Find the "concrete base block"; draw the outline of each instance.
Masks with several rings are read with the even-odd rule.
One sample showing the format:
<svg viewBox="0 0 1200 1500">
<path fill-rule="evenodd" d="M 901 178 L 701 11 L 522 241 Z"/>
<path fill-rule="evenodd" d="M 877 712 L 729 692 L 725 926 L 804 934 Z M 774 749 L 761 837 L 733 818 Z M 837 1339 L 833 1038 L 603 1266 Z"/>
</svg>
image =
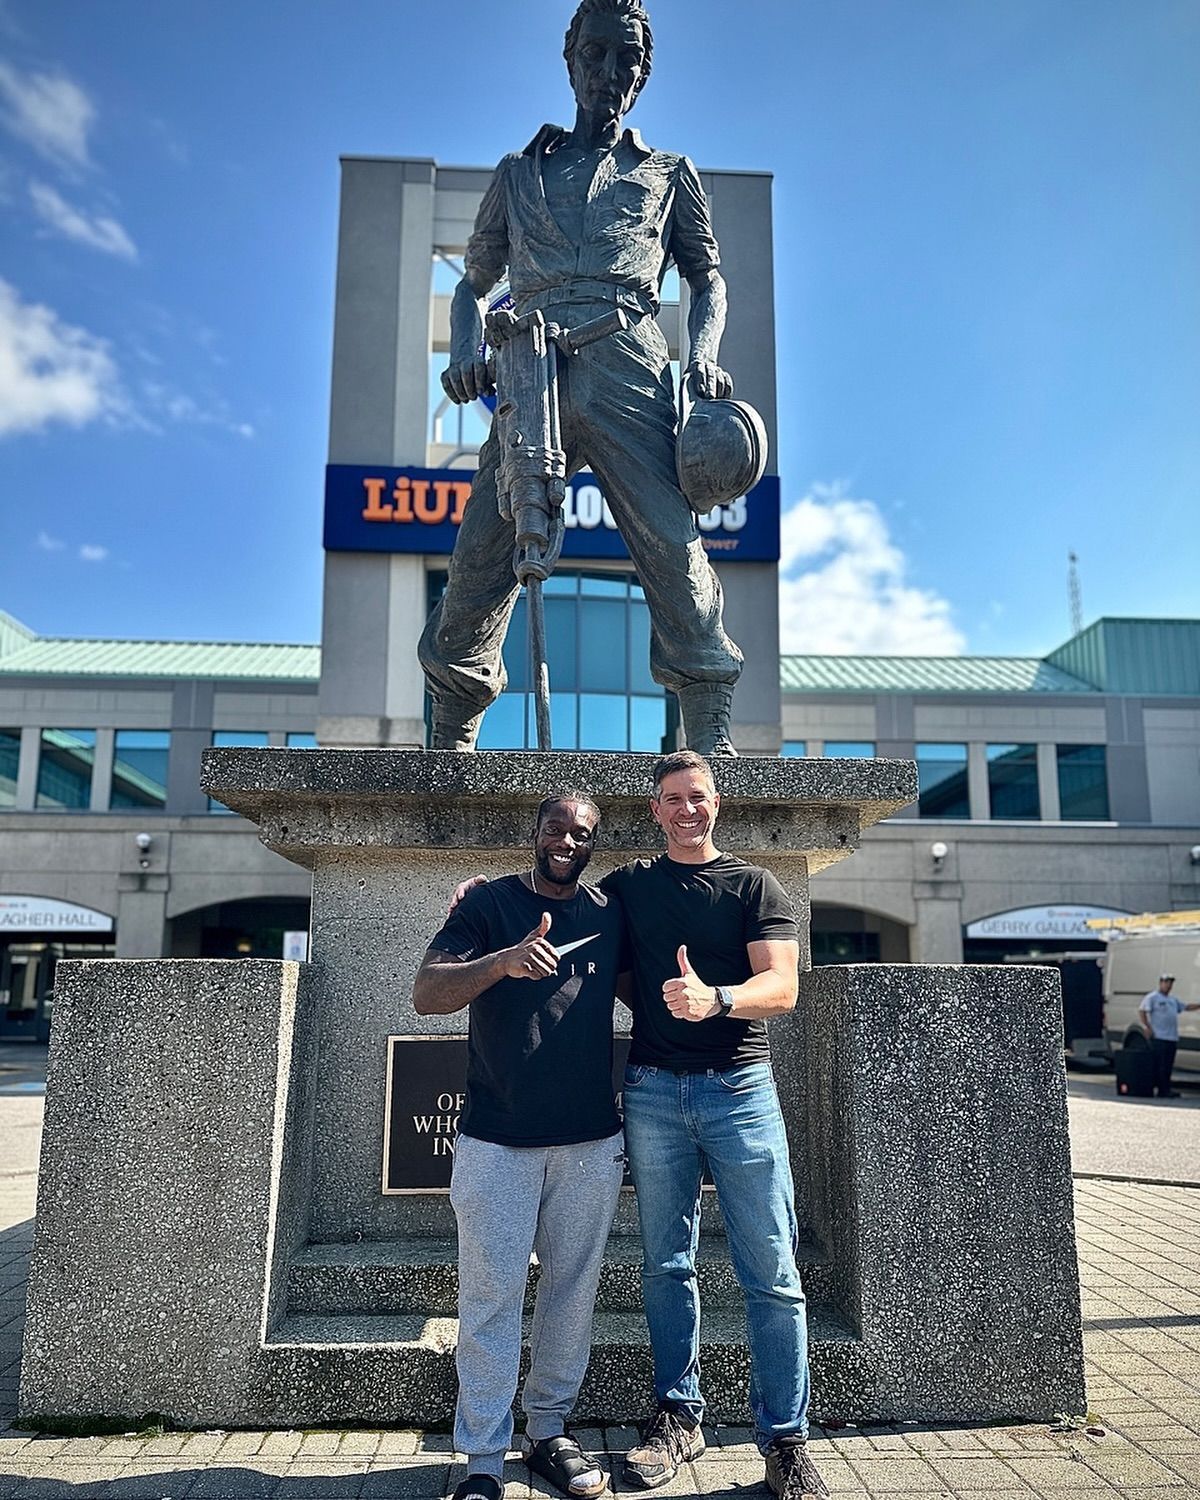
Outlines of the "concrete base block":
<svg viewBox="0 0 1200 1500">
<path fill-rule="evenodd" d="M 573 780 L 614 801 L 616 829 L 637 828 L 646 757 L 457 756 L 230 751 L 210 755 L 209 789 L 260 820 L 264 839 L 314 869 L 312 962 L 86 961 L 59 965 L 20 1397 L 21 1413 L 57 1416 L 165 1414 L 180 1425 L 272 1427 L 341 1422 L 444 1423 L 453 1414 L 456 1281 L 453 1222 L 444 1194 L 381 1195 L 384 1037 L 434 1028 L 410 1008 L 411 977 L 457 875 L 521 867 L 531 811 L 545 786 Z M 796 1012 L 772 1022 L 772 1051 L 791 1147 L 812 1338 L 814 1416 L 840 1421 L 1037 1419 L 1085 1409 L 1057 973 L 1048 970 L 864 965 L 805 974 Z M 849 855 L 862 827 L 905 799 L 911 767 L 737 761 L 721 768 L 726 846 L 753 852 L 780 875 L 806 919 L 809 865 Z M 632 1205 L 625 1194 L 605 1267 L 580 1421 L 629 1421 L 651 1408 L 652 1386 Z M 748 1366 L 742 1303 L 714 1202 L 706 1207 L 701 1279 L 704 1386 L 714 1420 L 746 1421 Z M 630 857 L 617 838 L 604 859 Z"/>
</svg>

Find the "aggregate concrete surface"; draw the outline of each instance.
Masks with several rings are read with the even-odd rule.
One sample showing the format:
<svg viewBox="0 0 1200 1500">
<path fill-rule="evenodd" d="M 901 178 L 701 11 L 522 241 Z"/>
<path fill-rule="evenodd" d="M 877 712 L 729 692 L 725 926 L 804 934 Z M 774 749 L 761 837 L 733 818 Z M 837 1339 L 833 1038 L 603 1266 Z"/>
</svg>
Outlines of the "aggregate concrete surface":
<svg viewBox="0 0 1200 1500">
<path fill-rule="evenodd" d="M 1121 1496 L 1136 1500 L 1200 1495 L 1200 1087 L 1186 1087 L 1180 1101 L 1134 1102 L 1116 1099 L 1110 1075 L 1070 1076 L 1073 1159 L 1076 1172 L 1125 1176 L 1124 1182 L 1077 1174 L 1075 1191 L 1090 1417 L 1052 1425 L 840 1428 L 814 1430 L 812 1452 L 835 1500 L 853 1496 L 963 1500 Z M 464 1473 L 444 1434 L 407 1431 L 214 1432 L 79 1438 L 32 1436 L 13 1427 L 27 1263 L 32 1236 L 45 1049 L 0 1046 L 0 1500 L 134 1500 L 138 1497 L 274 1497 L 278 1500 L 347 1500 L 358 1495 L 433 1500 L 449 1493 Z M 662 1491 L 664 1495 L 729 1496 L 759 1492 L 763 1470 L 746 1427 L 712 1429 L 707 1454 Z M 618 1491 L 621 1455 L 635 1437 L 631 1428 L 581 1429 L 580 1441 L 602 1454 Z M 506 1470 L 506 1500 L 528 1500 L 552 1493 L 517 1461 Z"/>
</svg>

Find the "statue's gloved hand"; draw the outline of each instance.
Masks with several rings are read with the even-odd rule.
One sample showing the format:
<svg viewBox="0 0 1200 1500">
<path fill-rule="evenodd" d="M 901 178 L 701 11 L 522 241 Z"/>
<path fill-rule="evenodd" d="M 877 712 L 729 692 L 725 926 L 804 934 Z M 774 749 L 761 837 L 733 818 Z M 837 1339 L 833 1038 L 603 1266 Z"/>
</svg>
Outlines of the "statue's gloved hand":
<svg viewBox="0 0 1200 1500">
<path fill-rule="evenodd" d="M 713 361 L 698 359 L 690 362 L 684 375 L 691 380 L 693 399 L 701 400 L 724 399 L 732 396 L 733 386 L 732 376 Z"/>
<path fill-rule="evenodd" d="M 447 396 L 458 405 L 467 404 L 481 396 L 493 394 L 495 386 L 487 364 L 480 356 L 472 359 L 457 361 L 452 359 L 441 377 L 442 386 Z"/>
</svg>

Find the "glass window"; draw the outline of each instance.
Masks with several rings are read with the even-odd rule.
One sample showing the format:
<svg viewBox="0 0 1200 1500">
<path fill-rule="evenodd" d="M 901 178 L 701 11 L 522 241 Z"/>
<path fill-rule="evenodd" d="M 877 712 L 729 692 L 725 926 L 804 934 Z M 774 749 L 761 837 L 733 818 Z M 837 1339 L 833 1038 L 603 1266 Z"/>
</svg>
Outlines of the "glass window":
<svg viewBox="0 0 1200 1500">
<path fill-rule="evenodd" d="M 116 732 L 109 805 L 111 809 L 160 809 L 165 806 L 170 735 L 166 731 L 120 730 Z"/>
<path fill-rule="evenodd" d="M 915 751 L 919 781 L 919 816 L 930 818 L 968 818 L 970 814 L 968 787 L 968 751 L 965 743 L 930 742 L 916 744 Z"/>
<path fill-rule="evenodd" d="M 269 743 L 269 734 L 264 731 L 214 731 L 211 742 L 214 747 L 266 747 Z M 209 798 L 209 812 L 227 813 L 232 811 L 217 799 Z"/>
<path fill-rule="evenodd" d="M 12 808 L 15 804 L 21 736 L 20 729 L 0 729 L 0 808 Z"/>
<path fill-rule="evenodd" d="M 317 740 L 315 734 L 310 732 L 288 732 L 286 738 L 286 744 L 288 748 L 303 749 L 314 749 L 318 748 Z"/>
<path fill-rule="evenodd" d="M 798 758 L 807 756 L 807 742 L 798 740 L 785 740 L 782 745 L 780 755 L 785 758 L 793 757 Z"/>
<path fill-rule="evenodd" d="M 525 748 L 525 694 L 517 692 L 506 692 L 488 709 L 484 716 L 477 743 L 480 750 L 503 749 Z"/>
<path fill-rule="evenodd" d="M 96 734 L 95 730 L 74 730 L 46 729 L 41 734 L 36 800 L 37 808 L 64 810 L 86 809 L 90 806 L 92 778 L 95 756 Z"/>
<path fill-rule="evenodd" d="M 1058 745 L 1057 750 L 1057 769 L 1061 819 L 1106 820 L 1110 819 L 1106 768 L 1106 747 L 1102 745 Z"/>
<path fill-rule="evenodd" d="M 628 575 L 617 573 L 579 573 L 557 572 L 545 585 L 546 628 L 551 688 L 552 737 L 555 748 L 612 751 L 631 749 L 662 752 L 670 710 L 665 692 L 649 673 L 650 627 L 643 589 Z M 508 688 L 485 715 L 478 742 L 480 749 L 518 749 L 536 747 L 535 705 L 529 690 L 527 608 L 523 595 L 516 601 L 503 651 Z M 445 574 L 430 576 L 430 606 L 435 605 L 445 587 Z"/>
<path fill-rule="evenodd" d="M 824 745 L 824 756 L 832 758 L 872 758 L 875 754 L 875 742 L 857 741 L 837 741 L 825 740 Z"/>
<path fill-rule="evenodd" d="M 580 623 L 581 679 L 588 689 L 601 693 L 625 693 L 627 684 L 626 660 L 627 656 L 628 608 L 623 600 L 583 599 L 580 605 Z"/>
<path fill-rule="evenodd" d="M 1036 746 L 1031 744 L 1007 744 L 987 746 L 990 817 L 994 819 L 1040 819 L 1040 801 L 1038 787 Z"/>
<path fill-rule="evenodd" d="M 627 722 L 628 700 L 623 694 L 612 693 L 580 694 L 580 714 L 579 737 L 581 745 L 589 750 L 625 751 L 629 746 L 629 730 Z"/>
<path fill-rule="evenodd" d="M 578 604 L 575 599 L 548 598 L 544 602 L 547 661 L 552 691 L 574 691 L 577 686 L 577 644 Z"/>
<path fill-rule="evenodd" d="M 654 697 L 635 695 L 630 700 L 630 750 L 657 753 L 663 753 L 665 746 L 667 707 L 665 698 L 661 693 Z"/>
</svg>

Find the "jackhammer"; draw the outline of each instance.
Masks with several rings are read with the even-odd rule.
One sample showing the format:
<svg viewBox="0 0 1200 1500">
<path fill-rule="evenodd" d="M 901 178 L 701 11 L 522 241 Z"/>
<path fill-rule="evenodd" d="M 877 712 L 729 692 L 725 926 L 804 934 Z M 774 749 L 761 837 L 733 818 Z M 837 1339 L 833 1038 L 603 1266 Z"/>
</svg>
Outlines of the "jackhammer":
<svg viewBox="0 0 1200 1500">
<path fill-rule="evenodd" d="M 619 308 L 569 330 L 547 320 L 539 309 L 518 317 L 508 309 L 486 315 L 487 342 L 495 352 L 495 378 L 498 399 L 495 420 L 501 454 L 496 490 L 500 514 L 514 523 L 513 567 L 516 579 L 526 589 L 531 683 L 535 697 L 538 750 L 551 750 L 550 692 L 546 642 L 543 585 L 558 563 L 564 536 L 563 506 L 566 492 L 566 456 L 561 434 L 558 392 L 559 352 L 569 358 L 591 343 L 628 327 L 628 316 Z"/>
</svg>

